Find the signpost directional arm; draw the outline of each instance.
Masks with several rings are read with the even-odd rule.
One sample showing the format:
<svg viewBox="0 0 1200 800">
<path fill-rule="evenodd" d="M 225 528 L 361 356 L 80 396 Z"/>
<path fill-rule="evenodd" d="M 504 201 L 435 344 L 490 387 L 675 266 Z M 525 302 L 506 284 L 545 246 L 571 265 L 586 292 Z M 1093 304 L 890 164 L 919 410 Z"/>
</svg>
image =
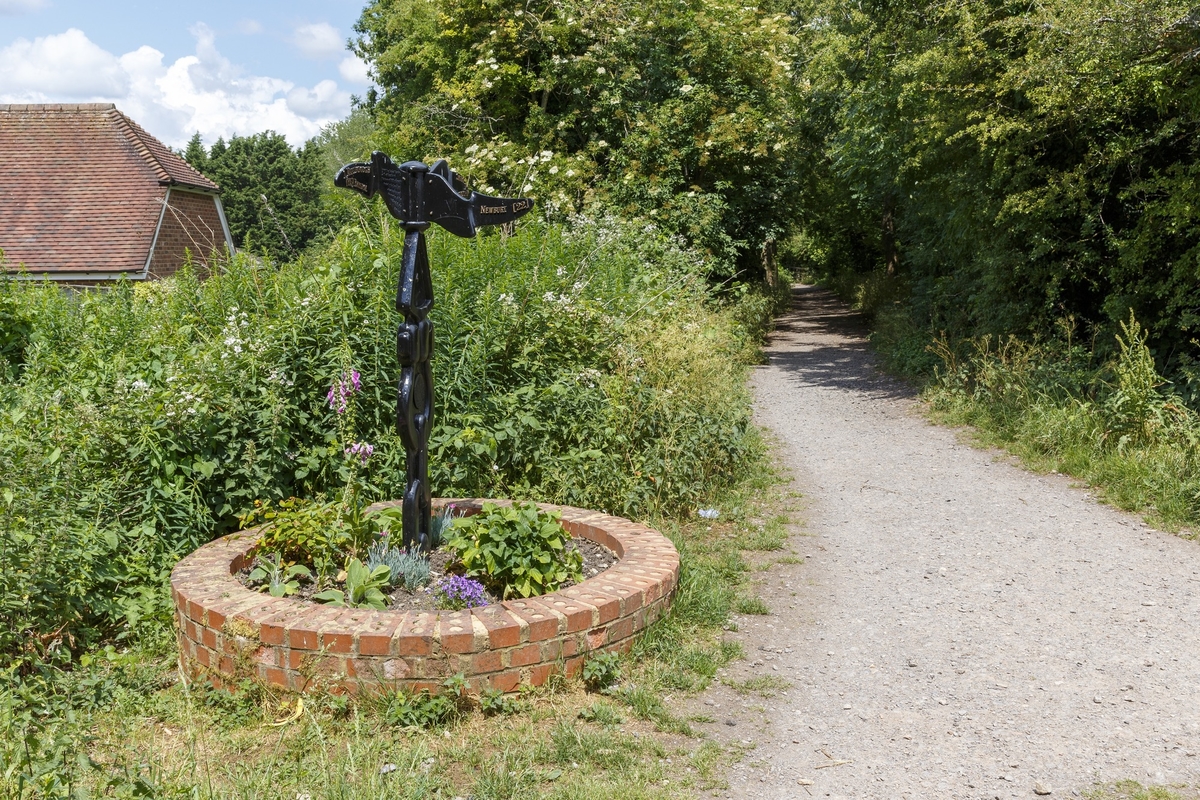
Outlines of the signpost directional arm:
<svg viewBox="0 0 1200 800">
<path fill-rule="evenodd" d="M 376 150 L 369 161 L 345 164 L 335 177 L 335 185 L 371 197 L 381 193 L 390 214 L 403 222 L 406 231 L 396 301 L 397 311 L 405 317 L 397 332 L 397 356 L 401 368 L 397 401 L 397 428 L 406 450 L 406 488 L 403 505 L 403 543 L 407 550 L 430 550 L 431 496 L 428 478 L 428 440 L 432 425 L 434 397 L 430 360 L 433 352 L 433 324 L 427 317 L 433 306 L 432 285 L 423 232 L 434 222 L 456 236 L 472 238 L 479 227 L 513 222 L 533 208 L 533 200 L 491 197 L 470 191 L 442 159 L 429 166 L 415 160 L 397 165 L 385 154 Z"/>
</svg>

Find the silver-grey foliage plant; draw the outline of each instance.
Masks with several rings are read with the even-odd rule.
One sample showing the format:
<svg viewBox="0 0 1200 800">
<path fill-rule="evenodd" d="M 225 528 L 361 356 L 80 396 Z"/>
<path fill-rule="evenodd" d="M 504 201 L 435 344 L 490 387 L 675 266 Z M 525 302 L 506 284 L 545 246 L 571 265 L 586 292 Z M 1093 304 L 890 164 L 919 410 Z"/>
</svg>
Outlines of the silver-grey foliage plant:
<svg viewBox="0 0 1200 800">
<path fill-rule="evenodd" d="M 368 548 L 366 564 L 368 570 L 372 570 L 377 566 L 388 566 L 391 571 L 390 585 L 395 586 L 402 586 L 410 591 L 414 591 L 428 584 L 430 580 L 430 565 L 428 559 L 419 553 L 411 553 L 401 547 L 389 547 L 389 537 L 383 537 Z"/>
</svg>

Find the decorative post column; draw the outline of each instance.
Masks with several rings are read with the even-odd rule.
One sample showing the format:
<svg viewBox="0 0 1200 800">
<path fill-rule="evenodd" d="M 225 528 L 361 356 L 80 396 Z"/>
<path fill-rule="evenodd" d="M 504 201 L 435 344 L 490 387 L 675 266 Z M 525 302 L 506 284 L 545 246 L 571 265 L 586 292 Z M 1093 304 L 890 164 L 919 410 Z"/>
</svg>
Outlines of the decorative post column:
<svg viewBox="0 0 1200 800">
<path fill-rule="evenodd" d="M 512 222 L 533 208 L 533 200 L 496 198 L 470 191 L 443 159 L 428 165 L 414 160 L 397 165 L 385 154 L 376 150 L 369 161 L 346 164 L 335 176 L 335 186 L 351 189 L 367 197 L 382 194 L 389 213 L 404 224 L 405 234 L 395 308 L 404 316 L 397 333 L 397 355 L 401 370 L 398 386 L 397 427 L 406 451 L 406 488 L 403 498 L 403 544 L 409 551 L 430 549 L 431 493 L 428 477 L 428 440 L 433 421 L 434 395 L 431 365 L 433 350 L 433 326 L 428 317 L 434 303 L 424 232 L 434 222 L 457 236 L 473 238 L 478 227 Z"/>
</svg>

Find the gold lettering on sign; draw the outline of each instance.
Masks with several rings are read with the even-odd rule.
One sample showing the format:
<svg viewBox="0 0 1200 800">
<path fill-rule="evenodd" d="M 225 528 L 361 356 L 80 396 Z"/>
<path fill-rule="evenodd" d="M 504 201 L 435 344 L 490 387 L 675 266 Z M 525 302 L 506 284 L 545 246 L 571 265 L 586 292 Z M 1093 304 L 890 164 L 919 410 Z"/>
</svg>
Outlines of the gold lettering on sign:
<svg viewBox="0 0 1200 800">
<path fill-rule="evenodd" d="M 498 206 L 482 206 L 481 204 L 480 211 L 484 214 L 501 214 L 507 212 L 507 206 L 502 205 Z"/>
<path fill-rule="evenodd" d="M 526 199 L 513 201 L 512 210 L 514 213 L 525 210 L 531 207 L 531 202 Z"/>
<path fill-rule="evenodd" d="M 346 186 L 364 193 L 369 193 L 369 187 L 365 184 L 352 177 L 347 177 L 345 180 Z"/>
</svg>

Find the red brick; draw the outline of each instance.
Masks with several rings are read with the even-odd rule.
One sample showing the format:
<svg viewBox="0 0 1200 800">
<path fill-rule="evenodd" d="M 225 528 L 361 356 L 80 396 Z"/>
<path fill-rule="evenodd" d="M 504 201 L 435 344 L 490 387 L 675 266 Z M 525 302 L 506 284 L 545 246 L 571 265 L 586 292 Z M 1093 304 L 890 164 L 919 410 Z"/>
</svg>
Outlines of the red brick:
<svg viewBox="0 0 1200 800">
<path fill-rule="evenodd" d="M 504 666 L 500 651 L 489 651 L 476 654 L 471 658 L 470 670 L 468 674 L 476 675 L 500 670 Z"/>
<path fill-rule="evenodd" d="M 599 648 L 607 643 L 607 629 L 601 628 L 588 633 L 588 650 L 594 650 Z"/>
<path fill-rule="evenodd" d="M 474 609 L 472 613 L 475 619 L 479 620 L 488 631 L 489 643 L 492 648 L 504 648 L 513 646 L 519 643 L 521 639 L 521 628 L 517 621 L 506 611 L 502 605 L 492 605 Z"/>
<path fill-rule="evenodd" d="M 561 658 L 563 654 L 563 647 L 564 639 L 571 639 L 574 637 L 557 638 L 540 644 L 540 662 L 550 662 L 555 661 Z"/>
<path fill-rule="evenodd" d="M 519 687 L 520 681 L 520 673 L 515 670 L 510 670 L 502 672 L 495 673 L 487 677 L 492 689 L 504 692 L 513 692 Z"/>
<path fill-rule="evenodd" d="M 264 668 L 263 675 L 267 683 L 277 686 L 287 687 L 287 676 L 283 670 L 277 667 L 269 666 Z"/>
<path fill-rule="evenodd" d="M 411 674 L 412 670 L 410 663 L 404 659 L 397 658 L 395 659 L 389 659 L 383 662 L 383 678 L 390 681 L 403 680 Z"/>
<path fill-rule="evenodd" d="M 584 649 L 583 644 L 586 634 L 581 633 L 562 638 L 561 646 L 558 657 L 568 658 L 578 654 Z"/>
<path fill-rule="evenodd" d="M 593 624 L 605 624 L 618 617 L 620 613 L 620 599 L 615 593 L 604 591 L 598 587 L 594 588 L 585 584 L 562 590 L 558 593 L 577 602 L 587 604 L 596 609 L 599 616 Z"/>
<path fill-rule="evenodd" d="M 626 617 L 613 622 L 607 629 L 607 635 L 608 641 L 613 642 L 622 640 L 632 635 L 634 631 L 633 626 L 633 621 L 631 617 Z"/>
<path fill-rule="evenodd" d="M 353 650 L 353 635 L 343 632 L 328 632 L 322 631 L 320 635 L 321 648 L 327 652 L 337 654 L 350 654 Z"/>
<path fill-rule="evenodd" d="M 393 612 L 386 614 L 380 614 L 370 620 L 359 629 L 357 653 L 365 656 L 369 655 L 382 656 L 390 654 L 393 638 L 402 627 L 406 614 Z"/>
<path fill-rule="evenodd" d="M 210 667 L 212 665 L 211 660 L 211 652 L 208 648 L 202 647 L 196 647 L 195 660 L 199 663 L 206 667 Z"/>
<path fill-rule="evenodd" d="M 429 613 L 410 613 L 405 618 L 396 636 L 396 645 L 395 652 L 401 656 L 415 656 L 426 657 L 432 655 L 433 649 L 433 636 L 436 624 L 436 615 Z"/>
<path fill-rule="evenodd" d="M 530 643 L 516 648 L 509 651 L 510 665 L 513 667 L 527 666 L 544 660 L 542 654 L 542 648 L 551 643 L 540 645 L 536 643 Z"/>
<path fill-rule="evenodd" d="M 439 634 L 442 650 L 448 653 L 468 653 L 477 652 L 477 648 L 472 620 L 472 614 L 468 611 L 459 611 L 439 616 Z"/>
<path fill-rule="evenodd" d="M 295 628 L 288 631 L 288 643 L 290 648 L 308 650 L 318 650 L 318 637 L 316 631 L 305 628 Z"/>
<path fill-rule="evenodd" d="M 189 599 L 186 605 L 187 616 L 191 619 L 199 623 L 204 624 L 205 608 L 193 600 Z"/>
<path fill-rule="evenodd" d="M 230 675 L 234 672 L 233 660 L 228 656 L 223 655 L 219 657 L 217 670 L 221 672 Z"/>
<path fill-rule="evenodd" d="M 634 582 L 638 579 L 603 578 L 597 578 L 602 589 L 617 596 L 620 601 L 621 615 L 631 614 L 644 605 L 643 592 L 640 582 Z"/>
<path fill-rule="evenodd" d="M 564 590 L 544 597 L 541 602 L 548 607 L 564 616 L 567 622 L 566 631 L 571 632 L 588 629 L 600 623 L 597 609 L 588 603 L 566 594 L 569 590 Z"/>
<path fill-rule="evenodd" d="M 555 636 L 562 630 L 566 629 L 566 617 L 556 613 L 551 608 L 535 600 L 516 600 L 503 603 L 512 615 L 526 624 L 528 631 L 525 637 L 527 641 L 543 641 Z"/>
<path fill-rule="evenodd" d="M 530 675 L 529 682 L 531 686 L 540 686 L 544 684 L 552 674 L 558 674 L 558 665 L 555 663 L 546 663 L 533 666 L 530 670 Z"/>
<path fill-rule="evenodd" d="M 569 659 L 565 662 L 564 673 L 567 677 L 573 677 L 577 675 L 581 672 L 584 662 L 584 657 L 581 656 Z"/>
<path fill-rule="evenodd" d="M 287 668 L 291 670 L 302 670 L 307 660 L 313 654 L 297 650 L 288 650 L 286 662 Z"/>
<path fill-rule="evenodd" d="M 215 650 L 217 649 L 217 634 L 212 629 L 204 628 L 200 631 L 201 635 L 201 641 L 207 648 Z"/>
</svg>

